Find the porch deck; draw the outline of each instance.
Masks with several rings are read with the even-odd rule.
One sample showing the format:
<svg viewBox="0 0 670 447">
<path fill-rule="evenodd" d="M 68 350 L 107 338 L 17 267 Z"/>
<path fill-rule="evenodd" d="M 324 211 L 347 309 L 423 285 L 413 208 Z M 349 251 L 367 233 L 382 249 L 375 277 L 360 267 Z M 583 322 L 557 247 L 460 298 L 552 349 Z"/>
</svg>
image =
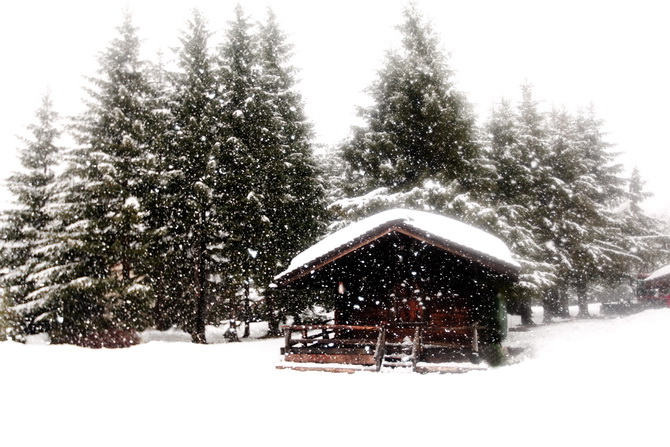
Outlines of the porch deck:
<svg viewBox="0 0 670 447">
<path fill-rule="evenodd" d="M 451 327 L 437 327 L 418 324 L 405 324 L 389 326 L 315 325 L 304 325 L 284 326 L 285 346 L 280 350 L 284 361 L 276 367 L 284 369 L 332 371 L 336 372 L 379 371 L 383 368 L 409 368 L 413 371 L 422 372 L 456 370 L 461 368 L 450 364 L 455 363 L 467 369 L 469 365 L 479 365 L 479 343 L 478 330 L 482 328 L 478 325 Z M 452 365 L 445 369 L 443 365 Z"/>
</svg>

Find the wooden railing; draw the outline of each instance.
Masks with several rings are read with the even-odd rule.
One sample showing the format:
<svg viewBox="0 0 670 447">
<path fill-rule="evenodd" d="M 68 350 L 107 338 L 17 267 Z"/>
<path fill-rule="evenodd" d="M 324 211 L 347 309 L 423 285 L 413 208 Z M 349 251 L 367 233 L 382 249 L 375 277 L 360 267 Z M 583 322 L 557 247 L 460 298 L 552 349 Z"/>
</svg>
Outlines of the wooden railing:
<svg viewBox="0 0 670 447">
<path fill-rule="evenodd" d="M 474 352 L 479 352 L 479 331 L 485 327 L 474 323 L 473 325 L 466 326 L 435 327 L 429 326 L 422 327 L 422 336 L 426 339 L 425 343 L 430 344 L 441 345 L 447 347 L 452 345 L 461 346 L 470 345 Z M 445 340 L 440 342 L 440 339 Z"/>
<path fill-rule="evenodd" d="M 422 327 L 417 325 L 413 339 L 412 351 L 411 355 L 412 361 L 412 368 L 416 367 L 416 365 L 421 355 L 422 337 Z"/>
<path fill-rule="evenodd" d="M 398 327 L 343 325 L 294 325 L 284 326 L 285 342 L 281 352 L 287 362 L 305 363 L 359 365 L 371 367 L 376 370 L 380 370 L 387 348 L 392 352 L 397 349 L 399 343 L 388 343 L 387 330 L 391 335 Z M 438 327 L 412 324 L 413 332 L 410 336 L 412 341 L 410 358 L 414 367 L 425 355 L 427 361 L 435 361 L 441 351 L 464 351 L 466 356 L 477 357 L 479 350 L 479 331 L 484 327 L 476 324 L 470 326 Z"/>
<path fill-rule="evenodd" d="M 332 325 L 296 325 L 294 326 L 284 326 L 285 336 L 285 345 L 282 352 L 286 361 L 302 363 L 336 363 L 372 366 L 379 370 L 385 347 L 385 332 L 383 328 L 378 326 Z M 296 333 L 299 337 L 293 337 Z"/>
</svg>

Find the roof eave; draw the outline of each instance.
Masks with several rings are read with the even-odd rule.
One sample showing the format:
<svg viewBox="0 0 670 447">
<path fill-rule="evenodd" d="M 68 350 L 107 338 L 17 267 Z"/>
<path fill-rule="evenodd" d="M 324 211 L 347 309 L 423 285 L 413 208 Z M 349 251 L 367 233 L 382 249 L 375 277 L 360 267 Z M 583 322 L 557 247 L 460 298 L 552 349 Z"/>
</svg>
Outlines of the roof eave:
<svg viewBox="0 0 670 447">
<path fill-rule="evenodd" d="M 483 254 L 430 233 L 420 231 L 410 225 L 406 224 L 403 219 L 388 222 L 384 225 L 369 231 L 356 238 L 348 243 L 333 250 L 296 269 L 287 272 L 281 277 L 275 277 L 275 283 L 280 287 L 287 286 L 339 259 L 380 238 L 394 231 L 404 234 L 439 248 L 445 251 L 476 263 L 505 276 L 514 281 L 518 281 L 520 268 L 501 260 L 492 258 Z"/>
</svg>

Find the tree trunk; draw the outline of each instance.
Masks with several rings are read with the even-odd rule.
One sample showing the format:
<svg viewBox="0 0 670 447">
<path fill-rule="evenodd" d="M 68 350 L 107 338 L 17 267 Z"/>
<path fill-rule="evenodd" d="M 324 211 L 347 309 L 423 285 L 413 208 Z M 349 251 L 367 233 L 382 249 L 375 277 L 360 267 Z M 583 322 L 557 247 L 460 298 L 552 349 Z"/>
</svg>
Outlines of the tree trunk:
<svg viewBox="0 0 670 447">
<path fill-rule="evenodd" d="M 524 300 L 520 304 L 520 308 L 521 324 L 529 326 L 535 325 L 532 319 L 532 310 L 530 302 L 528 300 Z"/>
<path fill-rule="evenodd" d="M 553 322 L 552 317 L 553 319 L 553 312 L 551 308 L 546 301 L 543 301 L 543 316 L 542 323 L 544 324 L 548 324 Z"/>
<path fill-rule="evenodd" d="M 247 279 L 244 284 L 244 329 L 243 338 L 248 338 L 250 335 L 250 322 L 251 316 L 249 292 L 249 279 Z"/>
<path fill-rule="evenodd" d="M 196 309 L 194 325 L 192 331 L 191 335 L 193 343 L 203 344 L 207 344 L 206 335 L 206 331 L 204 317 L 204 301 L 202 298 L 202 290 L 198 291 L 200 292 L 196 292 Z"/>
<path fill-rule="evenodd" d="M 579 318 L 590 318 L 591 316 L 588 309 L 588 288 L 586 284 L 581 283 L 577 285 L 577 292 L 579 312 L 578 315 Z"/>
<path fill-rule="evenodd" d="M 275 315 L 275 311 L 274 292 L 267 289 L 265 297 L 268 326 L 268 337 L 277 337 L 281 335 L 278 325 L 278 320 Z"/>
<path fill-rule="evenodd" d="M 194 323 L 191 335 L 193 343 L 206 344 L 205 311 L 205 292 L 204 275 L 205 271 L 204 262 L 204 239 L 202 235 L 203 217 L 203 211 L 201 211 L 198 224 L 194 230 L 195 234 L 195 247 L 196 252 L 194 258 L 194 291 L 196 306 Z"/>
<path fill-rule="evenodd" d="M 545 292 L 543 299 L 543 313 L 544 311 L 543 319 L 543 323 L 551 323 L 553 318 L 556 314 L 557 305 L 559 300 L 558 295 L 558 291 L 554 286 L 551 289 Z"/>
<path fill-rule="evenodd" d="M 565 292 L 563 288 L 558 288 L 558 300 L 557 316 L 563 318 L 569 319 L 570 317 L 569 309 L 568 296 Z"/>
<path fill-rule="evenodd" d="M 163 331 L 169 329 L 170 324 L 164 314 L 165 310 L 165 289 L 163 279 L 159 277 L 154 283 L 155 297 L 156 300 L 153 311 L 154 320 L 154 324 L 157 330 Z"/>
<path fill-rule="evenodd" d="M 131 277 L 132 266 L 129 260 L 124 258 L 121 262 L 122 272 L 122 280 L 126 281 L 130 281 Z"/>
<path fill-rule="evenodd" d="M 543 305 L 544 312 L 543 323 L 551 323 L 553 318 L 570 318 L 567 302 L 567 297 L 560 286 L 554 286 L 544 294 Z"/>
</svg>

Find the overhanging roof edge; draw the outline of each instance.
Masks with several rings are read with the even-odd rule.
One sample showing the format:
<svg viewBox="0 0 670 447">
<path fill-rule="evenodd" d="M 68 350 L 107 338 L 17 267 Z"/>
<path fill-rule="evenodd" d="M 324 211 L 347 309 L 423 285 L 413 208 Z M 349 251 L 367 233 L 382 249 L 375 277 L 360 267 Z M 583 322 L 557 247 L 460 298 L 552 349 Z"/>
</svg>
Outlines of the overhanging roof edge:
<svg viewBox="0 0 670 447">
<path fill-rule="evenodd" d="M 304 265 L 283 273 L 275 277 L 275 281 L 281 286 L 286 286 L 310 274 L 372 242 L 390 233 L 396 231 L 418 240 L 427 243 L 445 251 L 469 260 L 506 276 L 513 280 L 518 280 L 520 267 L 479 252 L 471 248 L 443 238 L 433 233 L 415 227 L 402 219 L 396 219 L 374 228 L 346 243 L 335 248 Z"/>
</svg>

